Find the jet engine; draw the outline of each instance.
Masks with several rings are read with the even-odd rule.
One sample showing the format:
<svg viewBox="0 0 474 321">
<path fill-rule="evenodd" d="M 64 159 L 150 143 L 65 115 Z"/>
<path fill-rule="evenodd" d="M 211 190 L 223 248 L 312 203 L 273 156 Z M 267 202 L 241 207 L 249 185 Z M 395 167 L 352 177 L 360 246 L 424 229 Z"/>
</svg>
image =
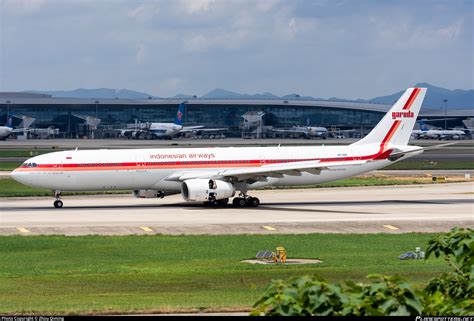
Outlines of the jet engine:
<svg viewBox="0 0 474 321">
<path fill-rule="evenodd" d="M 184 200 L 190 202 L 211 202 L 232 197 L 235 193 L 235 188 L 231 183 L 220 180 L 208 179 L 191 179 L 183 182 L 181 186 L 181 193 Z"/>
</svg>

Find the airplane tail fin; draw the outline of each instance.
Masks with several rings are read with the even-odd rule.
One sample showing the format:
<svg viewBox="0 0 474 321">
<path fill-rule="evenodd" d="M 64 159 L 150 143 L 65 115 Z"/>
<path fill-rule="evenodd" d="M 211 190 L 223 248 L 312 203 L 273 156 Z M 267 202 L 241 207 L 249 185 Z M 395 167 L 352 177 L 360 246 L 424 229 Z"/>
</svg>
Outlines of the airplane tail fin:
<svg viewBox="0 0 474 321">
<path fill-rule="evenodd" d="M 176 125 L 181 125 L 183 124 L 183 120 L 185 109 L 185 102 L 184 102 L 180 104 L 178 108 L 176 119 L 174 123 Z"/>
<path fill-rule="evenodd" d="M 352 145 L 357 145 L 380 144 L 384 147 L 389 143 L 396 145 L 407 145 L 415 124 L 424 98 L 426 93 L 427 88 L 408 88 L 402 95 L 372 131 L 362 139 Z"/>
<path fill-rule="evenodd" d="M 13 120 L 11 116 L 8 116 L 7 121 L 7 122 L 6 126 L 10 128 L 13 128 Z"/>
<path fill-rule="evenodd" d="M 423 120 L 420 120 L 420 130 L 423 131 L 428 131 L 428 128 Z"/>
</svg>

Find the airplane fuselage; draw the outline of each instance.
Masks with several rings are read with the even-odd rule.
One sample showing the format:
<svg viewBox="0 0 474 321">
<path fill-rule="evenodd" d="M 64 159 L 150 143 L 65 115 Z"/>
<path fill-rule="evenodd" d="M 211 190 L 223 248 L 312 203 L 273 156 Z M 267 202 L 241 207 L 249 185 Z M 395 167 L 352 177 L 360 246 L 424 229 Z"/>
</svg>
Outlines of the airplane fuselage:
<svg viewBox="0 0 474 321">
<path fill-rule="evenodd" d="M 334 170 L 322 171 L 317 174 L 303 173 L 299 176 L 286 176 L 279 178 L 269 178 L 265 181 L 249 184 L 248 189 L 258 188 L 268 185 L 300 185 L 315 184 L 342 179 L 387 166 L 392 162 L 386 159 L 376 159 L 380 153 L 379 146 L 374 146 L 356 150 L 346 146 L 312 147 L 267 147 L 213 148 L 157 149 L 64 151 L 33 157 L 12 173 L 15 179 L 27 185 L 57 190 L 71 191 L 115 189 L 153 189 L 179 193 L 181 183 L 166 178 L 176 173 L 217 171 L 231 168 L 258 167 L 265 165 L 316 160 L 329 165 L 336 162 L 358 160 L 371 160 L 359 166 L 341 166 Z"/>
</svg>

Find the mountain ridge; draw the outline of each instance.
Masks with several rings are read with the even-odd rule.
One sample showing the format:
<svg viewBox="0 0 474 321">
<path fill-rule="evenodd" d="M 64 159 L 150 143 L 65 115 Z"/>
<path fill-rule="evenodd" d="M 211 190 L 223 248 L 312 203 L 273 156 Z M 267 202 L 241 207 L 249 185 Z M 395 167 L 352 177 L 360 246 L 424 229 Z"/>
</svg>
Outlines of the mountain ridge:
<svg viewBox="0 0 474 321">
<path fill-rule="evenodd" d="M 244 94 L 220 88 L 216 88 L 205 94 L 199 97 L 199 99 L 252 99 L 257 100 L 262 99 L 275 100 L 279 99 L 284 100 L 319 100 L 362 103 L 374 103 L 392 105 L 400 96 L 404 90 L 388 95 L 375 97 L 370 99 L 347 99 L 335 97 L 325 98 L 317 98 L 310 96 L 301 96 L 295 93 L 291 93 L 280 97 L 269 92 L 253 94 Z M 423 103 L 423 107 L 432 108 L 444 108 L 445 100 L 447 109 L 474 109 L 474 89 L 465 90 L 461 89 L 456 89 L 452 90 L 432 85 L 428 83 L 417 83 L 414 87 L 424 87 L 428 88 L 427 94 Z M 37 91 L 31 90 L 26 92 L 51 94 L 53 97 L 74 98 L 113 99 L 161 99 L 160 97 L 154 96 L 147 93 L 125 89 L 120 90 L 107 88 L 90 89 L 78 88 L 78 89 L 67 91 Z M 198 98 L 194 95 L 178 94 L 169 98 L 178 99 L 191 99 Z"/>
</svg>

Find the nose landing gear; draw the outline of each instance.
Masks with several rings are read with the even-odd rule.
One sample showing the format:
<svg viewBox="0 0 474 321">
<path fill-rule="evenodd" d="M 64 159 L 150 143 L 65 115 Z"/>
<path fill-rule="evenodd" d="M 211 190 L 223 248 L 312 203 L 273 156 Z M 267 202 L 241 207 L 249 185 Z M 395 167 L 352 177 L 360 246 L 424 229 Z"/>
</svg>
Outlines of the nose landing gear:
<svg viewBox="0 0 474 321">
<path fill-rule="evenodd" d="M 53 204 L 55 208 L 61 208 L 63 207 L 63 203 L 60 198 L 61 196 L 61 192 L 57 190 L 54 191 L 54 196 L 56 199 Z"/>
</svg>

